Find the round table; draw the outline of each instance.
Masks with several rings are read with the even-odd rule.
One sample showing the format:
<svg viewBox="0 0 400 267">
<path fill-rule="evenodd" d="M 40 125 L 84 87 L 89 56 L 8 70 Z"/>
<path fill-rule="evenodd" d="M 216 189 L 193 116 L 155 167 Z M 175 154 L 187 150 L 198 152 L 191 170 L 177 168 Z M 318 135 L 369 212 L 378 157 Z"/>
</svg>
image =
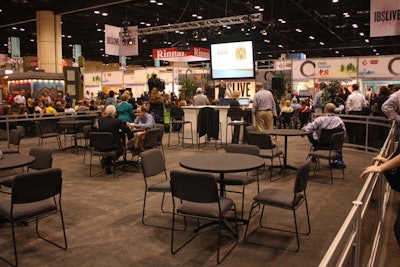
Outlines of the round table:
<svg viewBox="0 0 400 267">
<path fill-rule="evenodd" d="M 57 122 L 60 126 L 69 127 L 67 126 L 73 127 L 74 131 L 75 138 L 74 139 L 74 144 L 73 146 L 65 147 L 62 149 L 65 150 L 75 148 L 76 150 L 79 148 L 86 148 L 78 145 L 76 136 L 79 131 L 79 126 L 84 125 L 89 125 L 93 123 L 91 120 L 87 120 L 69 119 L 64 119 L 66 120 L 61 120 Z"/>
<path fill-rule="evenodd" d="M 265 130 L 264 132 L 270 135 L 277 136 L 284 136 L 284 163 L 282 167 L 283 170 L 288 169 L 298 170 L 296 169 L 298 168 L 288 165 L 287 162 L 287 150 L 288 136 L 303 136 L 308 134 L 308 133 L 302 130 L 298 129 L 274 129 L 270 130 Z"/>
<path fill-rule="evenodd" d="M 29 155 L 11 154 L 4 154 L 0 160 L 0 170 L 4 170 L 16 168 L 25 166 L 35 161 L 35 157 Z"/>
<path fill-rule="evenodd" d="M 223 196 L 225 187 L 224 178 L 224 173 L 230 173 L 247 171 L 257 169 L 264 166 L 265 162 L 263 158 L 257 156 L 245 154 L 233 153 L 198 153 L 191 156 L 186 157 L 180 160 L 179 164 L 184 168 L 191 170 L 203 172 L 219 173 L 220 177 L 220 195 Z"/>
</svg>

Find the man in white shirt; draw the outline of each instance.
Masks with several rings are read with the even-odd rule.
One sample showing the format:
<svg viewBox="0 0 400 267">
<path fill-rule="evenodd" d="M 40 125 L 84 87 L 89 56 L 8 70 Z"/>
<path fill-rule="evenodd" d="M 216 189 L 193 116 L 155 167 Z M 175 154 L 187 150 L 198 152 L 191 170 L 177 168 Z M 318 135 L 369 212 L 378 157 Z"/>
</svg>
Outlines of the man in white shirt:
<svg viewBox="0 0 400 267">
<path fill-rule="evenodd" d="M 346 101 L 345 108 L 347 114 L 352 115 L 365 115 L 362 108 L 367 107 L 367 102 L 364 95 L 359 92 L 359 84 L 352 84 L 352 93 L 348 97 Z M 353 123 L 347 123 L 348 135 L 349 139 L 349 143 L 359 144 L 360 145 L 365 145 L 365 124 Z M 353 118 L 353 120 L 357 120 L 357 118 Z"/>
<path fill-rule="evenodd" d="M 210 103 L 206 95 L 203 94 L 203 91 L 201 87 L 198 87 L 196 91 L 197 94 L 193 97 L 193 101 L 195 106 L 207 105 L 211 104 Z"/>
<path fill-rule="evenodd" d="M 23 92 L 21 92 L 21 93 L 15 96 L 14 98 L 14 102 L 19 105 L 26 105 L 26 99 Z"/>
</svg>

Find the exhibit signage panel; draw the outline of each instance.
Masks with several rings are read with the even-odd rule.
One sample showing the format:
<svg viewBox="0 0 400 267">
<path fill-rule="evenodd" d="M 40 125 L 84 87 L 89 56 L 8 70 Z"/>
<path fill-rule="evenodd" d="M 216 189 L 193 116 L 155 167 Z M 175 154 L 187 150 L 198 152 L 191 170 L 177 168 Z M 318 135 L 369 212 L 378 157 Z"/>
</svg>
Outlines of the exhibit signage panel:
<svg viewBox="0 0 400 267">
<path fill-rule="evenodd" d="M 359 57 L 359 69 L 358 76 L 361 77 L 386 78 L 399 77 L 400 73 L 400 56 L 376 56 L 374 57 Z"/>
</svg>

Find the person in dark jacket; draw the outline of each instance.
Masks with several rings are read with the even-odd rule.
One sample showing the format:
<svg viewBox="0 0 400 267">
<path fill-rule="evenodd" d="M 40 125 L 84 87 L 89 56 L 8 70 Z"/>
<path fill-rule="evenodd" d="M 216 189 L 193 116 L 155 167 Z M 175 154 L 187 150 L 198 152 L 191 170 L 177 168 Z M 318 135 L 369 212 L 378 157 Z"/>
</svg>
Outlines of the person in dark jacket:
<svg viewBox="0 0 400 267">
<path fill-rule="evenodd" d="M 104 117 L 99 118 L 98 123 L 98 131 L 103 132 L 111 132 L 114 137 L 113 145 L 114 143 L 114 148 L 119 150 L 118 156 L 114 160 L 120 157 L 123 153 L 123 144 L 125 136 L 124 137 L 125 132 L 130 140 L 133 136 L 133 135 L 128 126 L 125 125 L 120 119 L 116 118 L 116 109 L 114 105 L 108 105 L 105 109 L 104 113 Z M 113 159 L 109 157 L 102 159 L 102 165 L 105 169 L 107 174 L 111 173 L 111 162 Z"/>
</svg>

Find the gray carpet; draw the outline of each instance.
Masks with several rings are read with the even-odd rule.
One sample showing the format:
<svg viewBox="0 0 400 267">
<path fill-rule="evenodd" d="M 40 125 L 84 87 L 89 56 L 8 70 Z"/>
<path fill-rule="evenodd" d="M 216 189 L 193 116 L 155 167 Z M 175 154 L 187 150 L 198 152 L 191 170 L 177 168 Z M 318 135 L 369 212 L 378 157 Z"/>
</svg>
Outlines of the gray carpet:
<svg viewBox="0 0 400 267">
<path fill-rule="evenodd" d="M 68 243 L 68 250 L 62 251 L 35 237 L 34 224 L 16 228 L 20 266 L 207 266 L 216 265 L 216 232 L 212 229 L 206 229 L 190 244 L 175 255 L 170 254 L 170 230 L 142 226 L 141 217 L 144 184 L 141 171 L 131 168 L 115 179 L 110 175 L 102 173 L 95 177 L 89 177 L 88 164 L 82 165 L 83 152 L 76 154 L 69 151 L 58 151 L 55 141 L 48 141 L 44 146 L 54 150 L 54 166 L 63 169 L 63 203 Z M 298 253 L 256 246 L 243 242 L 244 226 L 240 226 L 240 243 L 224 261 L 222 266 L 317 266 L 322 258 L 351 207 L 352 200 L 356 198 L 363 184 L 357 177 L 364 167 L 370 163 L 371 155 L 352 150 L 344 150 L 344 160 L 348 165 L 345 179 L 335 179 L 333 185 L 325 184 L 326 179 L 309 182 L 307 191 L 311 220 L 311 234 L 307 236 L 301 235 L 300 240 L 301 249 Z M 205 148 L 198 148 L 165 147 L 166 162 L 168 170 L 179 168 L 179 159 L 191 154 L 209 152 L 224 153 L 223 149 L 215 150 L 212 143 Z M 304 161 L 309 150 L 308 139 L 299 137 L 290 137 L 289 142 L 288 164 L 297 165 Z M 294 235 L 289 235 L 278 232 L 262 231 L 250 237 L 284 248 L 293 248 L 296 242 Z M 161 194 L 150 194 L 146 220 L 169 227 L 172 215 L 159 213 Z M 266 222 L 271 226 L 293 227 L 292 212 L 266 208 Z M 261 176 L 261 189 L 269 187 L 293 189 L 294 171 L 288 171 L 286 176 L 274 182 L 269 182 L 269 172 L 265 171 Z M 13 257 L 10 226 L 4 224 L 0 229 L 0 255 L 8 258 Z M 61 233 L 58 229 L 58 219 L 54 217 L 43 221 L 44 231 L 54 238 L 61 240 Z M 256 195 L 256 185 L 249 185 L 246 192 L 245 217 L 247 217 L 250 208 L 252 196 Z M 27 153 L 30 147 L 37 145 L 37 138 L 22 140 L 22 153 Z M 306 230 L 305 210 L 302 206 L 298 211 L 300 230 Z M 327 165 L 323 162 L 321 173 L 329 175 Z M 229 195 L 240 206 L 240 195 Z M 283 139 L 279 138 L 278 143 L 283 150 Z M 0 200 L 10 196 L 4 194 L 0 194 Z M 224 244 L 224 248 L 230 244 L 228 239 Z M 250 230 L 254 229 L 255 224 L 251 223 Z M 273 176 L 280 177 L 275 170 Z M 1 175 L 12 174 L 4 171 Z"/>
</svg>

